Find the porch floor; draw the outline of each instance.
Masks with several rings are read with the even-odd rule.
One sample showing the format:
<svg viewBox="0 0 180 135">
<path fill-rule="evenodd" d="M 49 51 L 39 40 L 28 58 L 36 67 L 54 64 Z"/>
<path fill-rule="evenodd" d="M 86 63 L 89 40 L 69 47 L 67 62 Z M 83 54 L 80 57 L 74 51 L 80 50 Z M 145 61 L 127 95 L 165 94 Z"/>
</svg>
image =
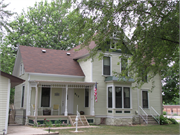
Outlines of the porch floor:
<svg viewBox="0 0 180 135">
<path fill-rule="evenodd" d="M 62 115 L 41 115 L 37 116 L 37 119 L 46 118 L 68 118 L 68 116 L 78 116 L 74 114 L 66 116 Z M 93 115 L 83 115 L 81 116 L 90 117 L 96 117 Z M 35 116 L 31 115 L 32 116 L 28 116 L 28 118 L 32 118 L 35 119 Z"/>
</svg>

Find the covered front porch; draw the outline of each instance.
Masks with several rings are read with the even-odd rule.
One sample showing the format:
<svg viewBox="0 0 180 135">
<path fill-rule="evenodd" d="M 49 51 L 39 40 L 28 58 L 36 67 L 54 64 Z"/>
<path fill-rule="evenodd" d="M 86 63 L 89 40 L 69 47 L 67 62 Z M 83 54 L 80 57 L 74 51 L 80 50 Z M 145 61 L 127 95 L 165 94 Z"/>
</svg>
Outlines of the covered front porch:
<svg viewBox="0 0 180 135">
<path fill-rule="evenodd" d="M 36 122 L 43 119 L 44 118 L 50 118 L 51 120 L 60 118 L 68 121 L 68 116 L 71 115 L 75 115 L 77 114 L 77 110 L 85 115 L 90 116 L 94 116 L 95 112 L 94 111 L 94 86 L 95 82 L 71 82 L 51 81 L 38 81 L 36 80 L 32 81 L 33 80 L 29 81 L 29 90 L 30 88 L 29 95 L 29 105 L 27 109 L 28 113 L 28 123 L 31 123 L 31 119 L 32 120 Z"/>
</svg>

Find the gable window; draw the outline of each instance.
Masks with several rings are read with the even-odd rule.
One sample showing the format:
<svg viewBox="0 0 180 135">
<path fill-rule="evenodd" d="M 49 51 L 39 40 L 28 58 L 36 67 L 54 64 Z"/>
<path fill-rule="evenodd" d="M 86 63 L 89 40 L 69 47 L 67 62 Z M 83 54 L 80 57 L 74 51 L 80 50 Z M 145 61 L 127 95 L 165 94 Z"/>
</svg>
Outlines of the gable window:
<svg viewBox="0 0 180 135">
<path fill-rule="evenodd" d="M 115 95 L 116 93 L 115 97 L 116 99 L 115 98 L 116 104 L 116 108 L 122 108 L 122 87 L 115 87 Z"/>
<path fill-rule="evenodd" d="M 86 87 L 85 90 L 85 107 L 89 107 L 89 87 Z"/>
<path fill-rule="evenodd" d="M 42 92 L 41 103 L 41 107 L 50 107 L 50 87 L 42 87 Z"/>
<path fill-rule="evenodd" d="M 21 107 L 24 107 L 24 96 L 25 86 L 23 84 L 22 89 L 21 102 Z"/>
<path fill-rule="evenodd" d="M 130 108 L 131 106 L 130 101 L 131 103 L 130 94 L 130 87 L 115 87 L 115 108 Z"/>
<path fill-rule="evenodd" d="M 108 108 L 112 108 L 112 87 L 108 87 Z"/>
<path fill-rule="evenodd" d="M 121 72 L 125 71 L 128 65 L 128 59 L 126 58 L 121 58 Z M 127 71 L 126 76 L 128 76 L 128 72 Z"/>
<path fill-rule="evenodd" d="M 24 70 L 23 63 L 21 63 L 20 68 L 20 75 L 24 74 Z"/>
<path fill-rule="evenodd" d="M 110 57 L 103 57 L 103 75 L 110 75 L 110 69 L 111 71 L 110 66 Z"/>
<path fill-rule="evenodd" d="M 148 108 L 148 91 L 142 91 L 142 107 L 144 108 Z"/>
</svg>

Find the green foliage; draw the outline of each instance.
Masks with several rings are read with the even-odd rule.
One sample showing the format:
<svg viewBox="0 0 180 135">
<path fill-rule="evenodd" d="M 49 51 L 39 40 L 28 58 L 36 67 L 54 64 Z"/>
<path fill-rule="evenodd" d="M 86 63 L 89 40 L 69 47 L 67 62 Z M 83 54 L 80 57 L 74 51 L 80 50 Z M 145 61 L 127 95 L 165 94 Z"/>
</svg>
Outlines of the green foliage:
<svg viewBox="0 0 180 135">
<path fill-rule="evenodd" d="M 11 29 L 12 27 L 13 32 L 8 35 L 7 37 L 10 41 L 12 45 L 17 47 L 19 45 L 31 46 L 49 48 L 57 49 L 61 50 L 65 50 L 77 45 L 78 43 L 73 40 L 66 34 L 65 33 L 71 25 L 71 21 L 67 20 L 66 15 L 68 12 L 67 8 L 68 8 L 72 5 L 69 3 L 65 3 L 64 5 L 62 0 L 56 0 L 49 3 L 47 1 L 43 2 L 36 2 L 34 6 L 35 7 L 28 7 L 27 12 L 23 12 L 19 15 L 17 16 L 15 20 L 10 23 Z"/>
<path fill-rule="evenodd" d="M 1 31 L 5 30 L 10 31 L 9 26 L 9 25 L 8 21 L 9 17 L 13 16 L 15 13 L 6 9 L 9 5 L 10 4 L 6 4 L 5 5 L 4 0 L 0 0 L 0 27 Z"/>
<path fill-rule="evenodd" d="M 46 120 L 46 117 L 43 122 L 45 128 L 46 127 L 52 127 L 53 126 L 51 120 Z"/>
<path fill-rule="evenodd" d="M 165 111 L 163 111 L 163 115 L 166 115 L 168 113 Z"/>
<path fill-rule="evenodd" d="M 162 115 L 160 115 L 160 123 L 161 125 L 168 124 L 168 122 L 169 122 L 167 117 L 165 117 Z"/>
<path fill-rule="evenodd" d="M 122 57 L 129 56 L 131 61 L 130 65 L 125 69 L 127 70 L 121 73 L 115 72 L 113 74 L 121 78 L 128 73 L 130 74 L 126 78 L 134 78 L 137 82 L 137 87 L 141 87 L 145 82 L 141 81 L 143 77 L 148 74 L 148 83 L 151 79 L 153 84 L 154 82 L 152 79 L 157 73 L 162 74 L 161 71 L 166 69 L 170 62 L 174 61 L 177 55 L 179 43 L 179 1 L 131 1 L 127 0 L 121 1 L 117 1 L 115 5 L 111 0 L 101 1 L 97 0 L 91 1 L 82 1 L 79 3 L 75 0 L 73 0 L 77 7 L 70 15 L 81 13 L 84 18 L 76 19 L 73 26 L 69 30 L 69 35 L 73 37 L 76 36 L 76 41 L 83 41 L 83 45 L 82 43 L 81 48 L 87 47 L 92 39 L 98 45 L 93 49 L 91 49 L 89 57 L 84 60 L 97 57 L 99 51 L 100 49 L 103 53 L 107 51 L 107 42 L 109 42 L 111 46 L 115 41 L 116 48 L 120 48 L 123 53 Z M 128 39 L 125 34 L 125 31 L 130 33 L 130 30 L 134 29 L 136 28 L 133 34 L 131 39 Z M 129 50 L 132 56 L 127 55 L 127 50 Z M 116 32 L 116 39 L 111 37 Z M 154 83 L 151 88 L 154 89 Z M 113 51 L 113 49 L 109 49 L 109 51 Z M 142 70 L 144 72 L 142 75 Z"/>
<path fill-rule="evenodd" d="M 60 119 L 55 121 L 55 125 L 56 127 L 60 127 L 61 123 L 61 120 Z"/>
<path fill-rule="evenodd" d="M 169 119 L 172 123 L 173 124 L 178 124 L 178 122 L 173 118 L 168 118 L 168 121 Z"/>
</svg>

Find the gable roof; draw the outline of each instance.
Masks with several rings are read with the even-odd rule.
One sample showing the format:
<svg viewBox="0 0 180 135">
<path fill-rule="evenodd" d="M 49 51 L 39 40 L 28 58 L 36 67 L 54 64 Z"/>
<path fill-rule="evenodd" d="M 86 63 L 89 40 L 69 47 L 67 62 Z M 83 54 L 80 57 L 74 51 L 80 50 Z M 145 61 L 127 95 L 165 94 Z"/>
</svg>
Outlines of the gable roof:
<svg viewBox="0 0 180 135">
<path fill-rule="evenodd" d="M 54 74 L 67 75 L 80 76 L 84 76 L 84 74 L 78 62 L 74 60 L 73 59 L 73 53 L 72 55 L 71 53 L 69 57 L 67 54 L 68 51 L 60 50 L 49 49 L 33 47 L 25 46 L 19 46 L 19 48 L 22 59 L 24 66 L 25 72 L 40 73 Z M 42 50 L 46 50 L 46 53 L 43 53 Z"/>
<path fill-rule="evenodd" d="M 0 71 L 0 75 L 10 79 L 11 83 L 11 88 L 15 87 L 15 86 L 20 84 L 24 82 L 25 80 L 22 79 L 12 75 L 6 73 L 2 71 Z"/>
</svg>

